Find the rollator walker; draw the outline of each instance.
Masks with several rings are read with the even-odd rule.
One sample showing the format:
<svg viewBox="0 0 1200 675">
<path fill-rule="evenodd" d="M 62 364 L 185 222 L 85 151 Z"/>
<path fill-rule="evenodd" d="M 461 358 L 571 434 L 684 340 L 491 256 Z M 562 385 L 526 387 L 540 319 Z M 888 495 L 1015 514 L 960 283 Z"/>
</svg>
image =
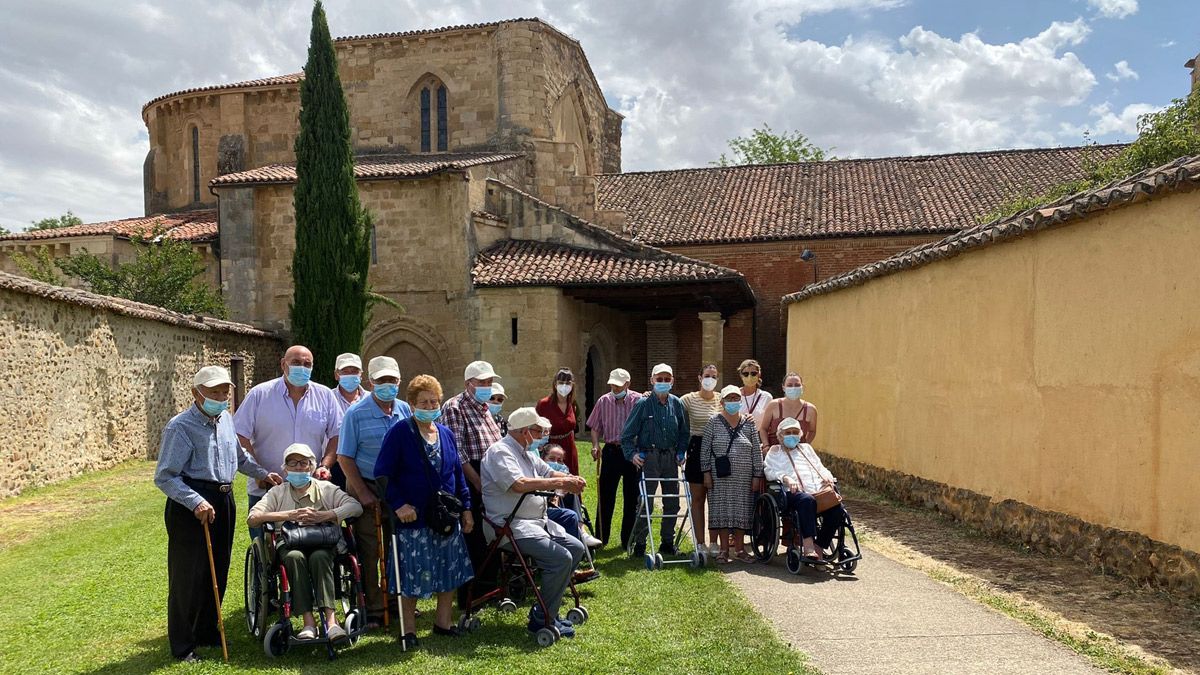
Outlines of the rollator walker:
<svg viewBox="0 0 1200 675">
<path fill-rule="evenodd" d="M 647 570 L 660 570 L 666 565 L 687 564 L 694 568 L 702 567 L 706 561 L 706 554 L 700 551 L 696 541 L 694 524 L 692 520 L 690 485 L 681 474 L 680 468 L 676 467 L 676 478 L 648 478 L 643 470 L 639 472 L 639 498 L 633 534 L 630 536 L 628 554 L 637 558 L 641 528 L 646 528 L 645 550 L 643 556 Z M 672 545 L 677 554 L 671 557 L 664 557 L 655 543 L 655 530 L 654 523 L 668 518 L 677 520 Z M 672 515 L 665 515 L 661 509 L 656 512 L 652 507 L 652 499 L 678 498 L 682 500 L 680 511 Z M 682 493 L 654 495 L 654 491 L 660 488 L 666 490 L 664 484 L 673 481 L 682 486 Z M 679 553 L 685 536 L 690 540 L 692 551 L 688 554 Z"/>
</svg>

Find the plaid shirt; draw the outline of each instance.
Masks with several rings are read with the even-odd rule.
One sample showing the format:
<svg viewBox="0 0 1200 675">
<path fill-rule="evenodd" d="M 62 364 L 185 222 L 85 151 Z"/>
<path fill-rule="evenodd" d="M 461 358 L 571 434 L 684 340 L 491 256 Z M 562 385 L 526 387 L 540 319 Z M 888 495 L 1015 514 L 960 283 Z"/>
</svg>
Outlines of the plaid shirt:
<svg viewBox="0 0 1200 675">
<path fill-rule="evenodd" d="M 501 440 L 502 434 L 490 412 L 486 403 L 479 403 L 465 390 L 463 393 L 450 399 L 443 404 L 441 423 L 452 431 L 457 444 L 461 463 L 465 465 L 472 461 L 480 461 L 489 447 Z"/>
</svg>

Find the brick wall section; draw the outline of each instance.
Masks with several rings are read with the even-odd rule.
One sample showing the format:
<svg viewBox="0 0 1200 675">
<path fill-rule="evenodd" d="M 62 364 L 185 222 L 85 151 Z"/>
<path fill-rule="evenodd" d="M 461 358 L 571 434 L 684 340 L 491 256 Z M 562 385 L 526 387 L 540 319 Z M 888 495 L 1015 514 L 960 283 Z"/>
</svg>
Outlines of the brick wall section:
<svg viewBox="0 0 1200 675">
<path fill-rule="evenodd" d="M 191 378 L 201 366 L 213 364 L 229 367 L 232 357 L 243 358 L 243 379 L 236 383 L 240 392 L 276 375 L 283 344 L 273 336 L 244 325 L 206 319 L 202 321 L 151 306 L 40 283 L 0 273 L 0 412 L 9 427 L 0 446 L 0 498 L 133 458 L 156 458 L 162 428 L 173 415 L 191 404 Z"/>
<path fill-rule="evenodd" d="M 725 338 L 725 362 L 728 373 L 722 373 L 722 382 L 738 383 L 731 370 L 745 358 L 755 357 L 764 367 L 765 388 L 776 394 L 786 369 L 785 338 L 780 318 L 780 298 L 813 282 L 814 267 L 821 280 L 887 257 L 916 245 L 942 238 L 938 236 L 912 237 L 872 237 L 667 247 L 670 251 L 735 269 L 744 275 L 757 297 L 757 344 L 751 344 L 751 334 L 754 329 L 749 312 L 739 312 L 727 323 Z M 807 264 L 798 257 L 806 247 L 817 256 Z"/>
</svg>

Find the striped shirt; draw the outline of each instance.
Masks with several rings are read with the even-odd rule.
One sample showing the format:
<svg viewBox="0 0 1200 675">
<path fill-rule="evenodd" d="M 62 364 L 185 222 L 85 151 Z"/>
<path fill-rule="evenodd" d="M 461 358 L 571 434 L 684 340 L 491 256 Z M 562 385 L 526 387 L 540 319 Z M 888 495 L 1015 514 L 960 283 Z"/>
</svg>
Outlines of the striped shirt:
<svg viewBox="0 0 1200 675">
<path fill-rule="evenodd" d="M 486 403 L 478 403 L 467 391 L 448 400 L 442 406 L 442 418 L 438 421 L 451 431 L 457 444 L 461 463 L 465 465 L 473 461 L 481 461 L 488 448 L 498 442 L 503 437 Z"/>
<path fill-rule="evenodd" d="M 705 428 L 710 420 L 722 410 L 722 402 L 718 394 L 714 393 L 712 398 L 707 400 L 702 397 L 699 392 L 691 392 L 682 396 L 681 400 L 688 415 L 690 431 L 693 437 L 699 437 L 703 436 Z"/>
<path fill-rule="evenodd" d="M 611 391 L 599 398 L 586 422 L 587 427 L 596 430 L 605 444 L 619 444 L 624 426 L 630 412 L 642 395 L 637 392 L 630 390 L 623 399 L 617 399 Z"/>
</svg>

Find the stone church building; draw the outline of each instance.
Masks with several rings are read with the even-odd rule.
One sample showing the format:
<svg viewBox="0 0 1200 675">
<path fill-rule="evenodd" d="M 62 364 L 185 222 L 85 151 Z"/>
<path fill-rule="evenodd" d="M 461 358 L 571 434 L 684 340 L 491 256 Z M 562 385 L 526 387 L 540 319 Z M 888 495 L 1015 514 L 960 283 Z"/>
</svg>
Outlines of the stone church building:
<svg viewBox="0 0 1200 675">
<path fill-rule="evenodd" d="M 1120 146 L 1024 150 L 760 166 L 621 173 L 621 115 L 609 108 L 580 43 L 536 18 L 483 24 L 336 39 L 342 85 L 349 103 L 361 201 L 373 214 L 370 281 L 376 290 L 398 301 L 404 312 L 377 306 L 365 338 L 364 356 L 387 354 L 397 358 L 406 377 L 427 371 L 457 391 L 463 363 L 480 358 L 493 362 L 515 402 L 526 403 L 547 394 L 559 366 L 575 368 L 588 401 L 603 391 L 608 369 L 625 366 L 643 388 L 653 362 L 674 362 L 684 391 L 702 362 L 720 363 L 726 382 L 743 357 L 762 361 L 769 388 L 776 391 L 786 365 L 780 297 L 814 282 L 971 226 L 1006 198 L 1083 175 L 1087 162 L 1113 155 Z M 0 238 L 0 253 L 49 245 L 58 255 L 77 250 L 82 239 L 113 253 L 114 262 L 131 234 L 157 222 L 209 255 L 211 281 L 221 289 L 233 320 L 286 333 L 294 246 L 293 145 L 298 129 L 300 73 L 167 93 L 142 108 L 151 146 L 144 164 L 145 217 Z"/>
</svg>

